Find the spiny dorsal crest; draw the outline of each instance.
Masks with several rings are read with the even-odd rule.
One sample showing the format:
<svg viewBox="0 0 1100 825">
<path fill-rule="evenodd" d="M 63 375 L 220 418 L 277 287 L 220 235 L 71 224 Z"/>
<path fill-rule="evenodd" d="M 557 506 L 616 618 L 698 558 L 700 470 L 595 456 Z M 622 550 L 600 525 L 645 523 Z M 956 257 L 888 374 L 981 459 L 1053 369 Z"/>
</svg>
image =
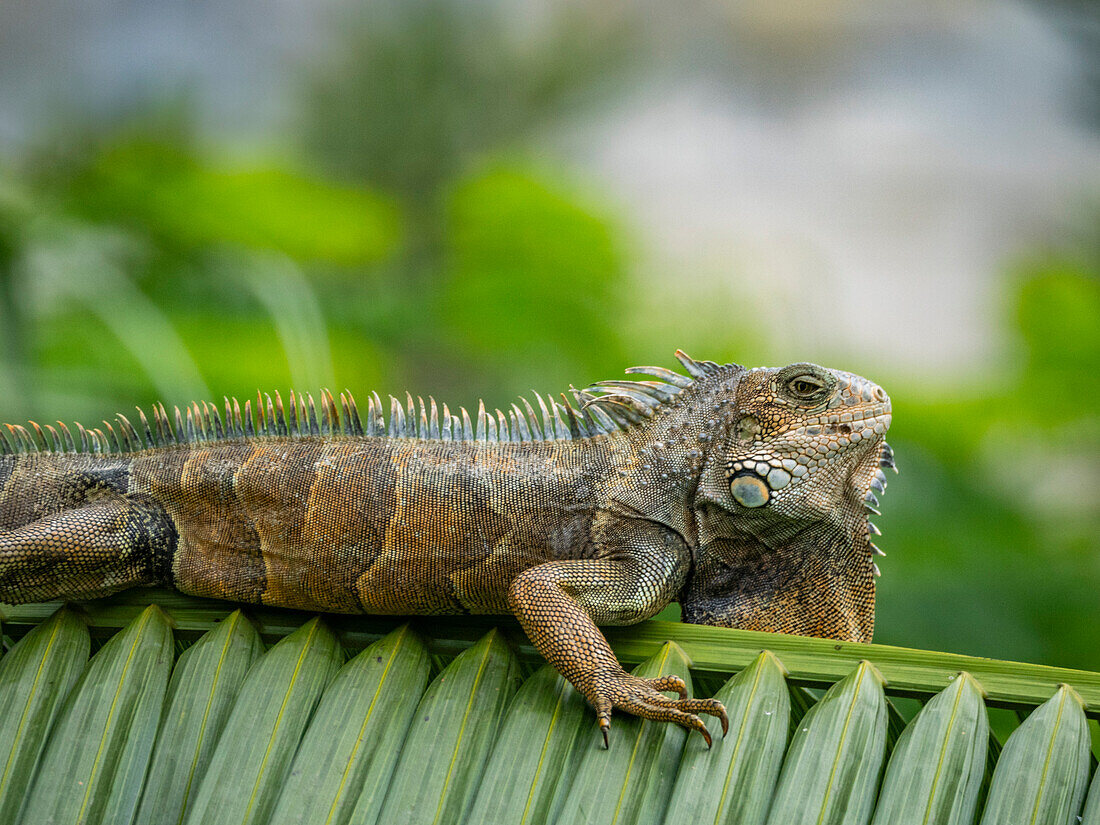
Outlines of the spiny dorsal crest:
<svg viewBox="0 0 1100 825">
<path fill-rule="evenodd" d="M 160 447 L 261 437 L 372 437 L 415 438 L 449 441 L 514 442 L 583 439 L 637 426 L 697 379 L 705 378 L 726 369 L 711 361 L 696 361 L 678 350 L 676 356 L 689 375 L 685 376 L 662 367 L 631 367 L 626 373 L 653 376 L 660 381 L 611 380 L 598 382 L 582 390 L 570 387 L 576 408 L 562 392 L 560 401 L 534 393 L 539 411 L 524 396 L 507 411 L 488 410 L 481 401 L 474 420 L 464 407 L 453 414 L 447 405 L 407 393 L 405 403 L 390 395 L 388 422 L 381 397 L 375 392 L 369 395 L 364 422 L 352 393 L 345 391 L 337 397 L 323 389 L 317 402 L 312 395 L 290 393 L 286 404 L 279 394 L 257 393 L 255 403 L 224 397 L 224 418 L 216 405 L 201 401 L 169 413 L 163 404 L 154 404 L 148 417 L 139 407 L 136 426 L 120 412 L 113 423 L 104 419 L 102 428 L 86 428 L 76 422 L 76 435 L 60 420 L 55 427 L 30 421 L 27 426 L 5 424 L 0 430 L 0 453 L 37 452 L 125 453 Z"/>
</svg>

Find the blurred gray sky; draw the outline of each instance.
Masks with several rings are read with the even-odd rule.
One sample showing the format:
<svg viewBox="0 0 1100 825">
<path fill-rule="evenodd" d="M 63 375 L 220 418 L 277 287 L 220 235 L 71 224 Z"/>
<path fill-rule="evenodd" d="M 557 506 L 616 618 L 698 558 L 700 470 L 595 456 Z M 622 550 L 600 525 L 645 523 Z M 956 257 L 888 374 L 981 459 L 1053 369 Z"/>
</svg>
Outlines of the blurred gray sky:
<svg viewBox="0 0 1100 825">
<path fill-rule="evenodd" d="M 648 29 L 653 51 L 611 101 L 535 138 L 534 153 L 557 167 L 573 168 L 623 214 L 644 251 L 637 264 L 658 295 L 686 287 L 708 295 L 733 327 L 746 304 L 779 361 L 860 353 L 859 364 L 886 364 L 929 379 L 948 373 L 956 380 L 989 363 L 999 351 L 1003 274 L 1018 255 L 1072 238 L 1081 215 L 1094 220 L 1100 181 L 1100 142 L 1083 106 L 1094 66 L 1072 36 L 1075 19 L 1016 2 L 910 3 L 808 2 L 790 6 L 754 0 L 745 3 L 621 4 L 613 12 Z M 207 136 L 239 152 L 281 149 L 302 62 L 324 50 L 339 0 L 188 0 L 82 0 L 8 0 L 0 5 L 0 151 L 10 157 L 75 111 L 117 116 L 168 94 L 184 97 L 196 108 Z M 499 4 L 517 20 L 517 36 L 537 38 L 542 4 Z"/>
<path fill-rule="evenodd" d="M 1100 143 L 1078 104 L 1085 97 L 1083 60 L 1053 24 L 1030 6 L 1012 3 L 864 4 L 811 3 L 801 19 L 776 15 L 764 0 L 730 8 L 727 35 L 739 70 L 725 77 L 695 71 L 688 49 L 647 86 L 583 131 L 583 161 L 630 203 L 657 255 L 654 276 L 736 284 L 737 293 L 749 298 L 782 361 L 838 351 L 837 342 L 870 354 L 866 363 L 888 363 L 930 378 L 947 371 L 956 377 L 990 361 L 1001 348 L 997 330 L 1003 311 L 1000 285 L 1014 259 L 1081 229 L 1075 220 L 1095 220 L 1100 169 Z"/>
</svg>

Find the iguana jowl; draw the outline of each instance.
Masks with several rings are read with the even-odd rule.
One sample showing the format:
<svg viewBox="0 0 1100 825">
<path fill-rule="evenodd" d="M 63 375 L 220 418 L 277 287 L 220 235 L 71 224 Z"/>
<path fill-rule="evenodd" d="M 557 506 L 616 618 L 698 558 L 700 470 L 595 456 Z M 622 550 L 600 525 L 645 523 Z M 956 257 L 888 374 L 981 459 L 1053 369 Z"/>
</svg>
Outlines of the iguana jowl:
<svg viewBox="0 0 1100 825">
<path fill-rule="evenodd" d="M 507 412 L 452 415 L 447 406 L 393 400 L 387 426 L 377 394 L 370 399 L 364 424 L 350 395 L 282 400 L 258 397 L 256 408 L 227 400 L 224 424 L 216 407 L 193 405 L 171 422 L 163 405 L 135 429 L 124 416 L 98 430 L 10 426 L 0 463 L 0 602 L 98 598 L 137 585 L 169 585 L 187 594 L 313 611 L 382 614 L 515 614 L 537 649 L 593 704 L 606 740 L 612 708 L 697 729 L 710 741 L 698 712 L 726 718 L 720 702 L 688 698 L 678 677 L 644 680 L 623 671 L 597 625 L 636 624 L 678 599 L 685 621 L 865 641 L 873 630 L 875 564 L 867 516 L 894 460 L 884 438 L 892 412 L 884 390 L 859 376 L 807 364 L 762 370 L 695 360 L 677 352 L 688 376 L 657 367 L 628 369 L 660 380 L 602 382 L 574 394 L 578 406 L 539 398 L 541 417 L 526 401 Z"/>
</svg>

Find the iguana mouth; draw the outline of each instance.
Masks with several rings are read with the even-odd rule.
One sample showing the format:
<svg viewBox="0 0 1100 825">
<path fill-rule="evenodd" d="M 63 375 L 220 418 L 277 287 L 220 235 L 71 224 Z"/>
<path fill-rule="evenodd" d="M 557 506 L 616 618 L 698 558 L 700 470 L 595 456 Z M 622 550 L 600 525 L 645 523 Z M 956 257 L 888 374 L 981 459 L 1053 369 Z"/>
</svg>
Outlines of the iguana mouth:
<svg viewBox="0 0 1100 825">
<path fill-rule="evenodd" d="M 725 467 L 733 496 L 742 506 L 753 509 L 770 503 L 775 494 L 809 477 L 815 470 L 831 467 L 837 455 L 862 441 L 882 438 L 889 426 L 891 419 L 890 406 L 886 404 L 868 409 L 837 413 L 826 413 L 784 433 L 787 438 L 793 437 L 802 441 L 801 449 L 796 453 L 783 449 L 791 444 L 763 445 L 747 457 L 730 461 Z M 873 489 L 884 493 L 885 479 L 880 467 L 895 468 L 892 451 L 884 441 L 875 474 L 862 492 L 873 497 Z"/>
<path fill-rule="evenodd" d="M 863 440 L 885 435 L 891 422 L 892 412 L 890 404 L 886 403 L 867 408 L 847 410 L 843 412 L 828 411 L 802 422 L 796 431 L 805 435 L 830 437 L 836 441 L 835 449 Z"/>
</svg>

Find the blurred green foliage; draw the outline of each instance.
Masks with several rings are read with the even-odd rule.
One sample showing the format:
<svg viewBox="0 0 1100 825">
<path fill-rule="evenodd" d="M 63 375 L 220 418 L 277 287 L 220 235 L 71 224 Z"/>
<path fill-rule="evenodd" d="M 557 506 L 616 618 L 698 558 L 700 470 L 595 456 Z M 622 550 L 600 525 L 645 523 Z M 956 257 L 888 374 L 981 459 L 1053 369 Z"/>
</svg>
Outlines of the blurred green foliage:
<svg viewBox="0 0 1100 825">
<path fill-rule="evenodd" d="M 137 140 L 107 147 L 94 158 L 91 166 L 73 177 L 67 194 L 76 213 L 87 219 L 131 226 L 167 246 L 182 249 L 230 244 L 253 250 L 265 250 L 307 261 L 313 260 L 345 265 L 372 263 L 386 256 L 396 244 L 399 223 L 397 211 L 390 200 L 364 189 L 335 184 L 279 167 L 222 170 L 200 163 L 193 155 L 165 143 Z"/>
<path fill-rule="evenodd" d="M 561 385 L 622 367 L 626 354 L 616 322 L 628 297 L 624 263 L 611 225 L 566 194 L 525 172 L 500 168 L 462 182 L 450 197 L 445 278 L 439 299 L 439 318 L 463 361 L 494 367 L 491 371 L 504 379 L 505 389 L 527 392 L 533 372 Z M 496 394 L 501 388 L 479 390 Z"/>
<path fill-rule="evenodd" d="M 745 301 L 675 289 L 658 295 L 634 273 L 632 238 L 613 210 L 524 151 L 531 134 L 601 99 L 609 84 L 606 53 L 618 50 L 613 67 L 627 67 L 630 38 L 582 29 L 568 14 L 547 22 L 538 49 L 521 44 L 479 5 L 424 3 L 393 6 L 388 15 L 342 21 L 336 47 L 309 74 L 300 105 L 306 137 L 293 160 L 236 165 L 211 161 L 183 127 L 165 130 L 115 122 L 62 142 L 64 150 L 0 173 L 0 420 L 97 420 L 135 404 L 174 403 L 281 388 L 430 393 L 453 404 L 503 406 L 532 388 L 554 392 L 619 373 L 632 363 L 668 363 L 676 345 L 705 358 L 771 363 Z M 1079 255 L 1043 254 L 1009 272 L 1005 329 L 1013 333 L 995 368 L 960 387 L 917 385 L 902 375 L 873 375 L 894 397 L 895 421 L 891 436 L 902 472 L 890 485 L 879 524 L 885 530 L 877 641 L 1100 670 L 1100 522 L 1099 511 L 1100 264 L 1094 247 Z"/>
<path fill-rule="evenodd" d="M 1100 405 L 1094 376 L 1100 372 L 1100 269 L 1095 258 L 1073 261 L 1057 258 L 1029 262 L 1015 273 L 1009 325 L 1017 334 L 1011 350 L 1002 354 L 1001 368 L 953 396 L 933 388 L 890 384 L 896 417 L 890 436 L 903 472 L 891 484 L 879 524 L 886 530 L 882 544 L 890 553 L 880 585 L 877 641 L 1100 669 L 1100 652 L 1095 629 L 1100 618 L 1100 476 Z"/>
</svg>

